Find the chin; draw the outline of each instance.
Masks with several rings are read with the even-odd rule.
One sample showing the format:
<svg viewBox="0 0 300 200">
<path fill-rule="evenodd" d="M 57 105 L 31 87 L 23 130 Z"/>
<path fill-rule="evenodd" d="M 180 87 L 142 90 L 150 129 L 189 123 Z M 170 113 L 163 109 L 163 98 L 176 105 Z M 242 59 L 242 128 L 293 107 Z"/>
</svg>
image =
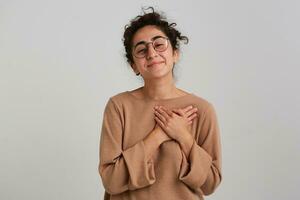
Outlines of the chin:
<svg viewBox="0 0 300 200">
<path fill-rule="evenodd" d="M 161 78 L 166 77 L 170 72 L 172 75 L 172 71 L 159 70 L 159 71 L 154 72 L 150 73 L 150 74 L 149 78 Z"/>
</svg>

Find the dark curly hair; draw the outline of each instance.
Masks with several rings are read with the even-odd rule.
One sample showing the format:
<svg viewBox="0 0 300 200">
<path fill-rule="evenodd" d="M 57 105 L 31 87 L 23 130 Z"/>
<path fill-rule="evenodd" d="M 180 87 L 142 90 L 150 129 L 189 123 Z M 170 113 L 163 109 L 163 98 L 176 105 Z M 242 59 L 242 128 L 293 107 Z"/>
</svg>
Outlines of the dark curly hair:
<svg viewBox="0 0 300 200">
<path fill-rule="evenodd" d="M 125 30 L 123 36 L 123 43 L 125 48 L 127 61 L 129 64 L 133 64 L 132 47 L 132 42 L 134 34 L 140 29 L 148 25 L 154 25 L 159 29 L 168 37 L 174 51 L 175 50 L 179 49 L 179 43 L 182 39 L 186 44 L 188 43 L 188 39 L 186 36 L 182 36 L 180 32 L 174 28 L 177 24 L 175 23 L 170 23 L 166 21 L 166 17 L 159 13 L 155 12 L 153 7 L 149 7 L 145 9 L 143 9 L 144 14 L 138 16 L 132 20 L 131 19 L 130 24 L 129 24 L 125 26 Z M 149 10 L 149 9 L 153 12 L 146 13 L 145 10 Z"/>
</svg>

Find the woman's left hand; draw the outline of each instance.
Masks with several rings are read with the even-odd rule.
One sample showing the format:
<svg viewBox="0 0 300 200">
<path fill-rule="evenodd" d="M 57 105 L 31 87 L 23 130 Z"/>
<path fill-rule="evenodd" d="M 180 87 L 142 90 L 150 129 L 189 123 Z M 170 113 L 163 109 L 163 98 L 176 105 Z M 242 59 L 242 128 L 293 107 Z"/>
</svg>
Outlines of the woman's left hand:
<svg viewBox="0 0 300 200">
<path fill-rule="evenodd" d="M 157 106 L 156 108 L 155 106 L 155 119 L 159 126 L 165 131 L 168 136 L 175 140 L 179 142 L 190 136 L 189 132 L 188 127 L 190 124 L 188 117 L 184 115 L 180 115 L 179 113 L 168 111 L 165 107 L 161 106 Z"/>
</svg>

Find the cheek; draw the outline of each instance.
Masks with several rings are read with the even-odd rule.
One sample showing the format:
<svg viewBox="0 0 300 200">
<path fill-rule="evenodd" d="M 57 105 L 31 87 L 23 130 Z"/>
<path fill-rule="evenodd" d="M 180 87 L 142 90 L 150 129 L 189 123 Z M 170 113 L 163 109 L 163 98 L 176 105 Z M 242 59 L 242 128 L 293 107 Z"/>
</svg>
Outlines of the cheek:
<svg viewBox="0 0 300 200">
<path fill-rule="evenodd" d="M 134 60 L 134 62 L 137 68 L 139 68 L 144 67 L 145 63 L 144 59 L 136 59 L 138 60 Z"/>
<path fill-rule="evenodd" d="M 176 53 L 172 51 L 174 50 L 173 49 L 169 49 L 168 53 L 168 57 L 171 62 L 173 63 L 175 61 L 176 57 Z"/>
<path fill-rule="evenodd" d="M 172 64 L 172 67 L 174 62 L 175 62 L 175 57 L 174 59 L 173 55 L 171 51 L 168 55 L 165 55 L 166 60 L 168 64 Z"/>
</svg>

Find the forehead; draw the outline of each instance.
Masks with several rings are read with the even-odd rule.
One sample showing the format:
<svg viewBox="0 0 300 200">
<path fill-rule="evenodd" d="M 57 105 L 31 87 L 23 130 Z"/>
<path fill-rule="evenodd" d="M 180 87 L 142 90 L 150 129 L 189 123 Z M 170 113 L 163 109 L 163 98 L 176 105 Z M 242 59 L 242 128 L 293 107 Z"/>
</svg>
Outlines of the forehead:
<svg viewBox="0 0 300 200">
<path fill-rule="evenodd" d="M 140 29 L 135 33 L 132 42 L 133 40 L 133 44 L 136 44 L 137 42 L 144 41 L 151 41 L 152 38 L 156 36 L 162 36 L 166 37 L 166 35 L 159 29 L 156 26 L 152 25 L 148 25 Z"/>
</svg>

